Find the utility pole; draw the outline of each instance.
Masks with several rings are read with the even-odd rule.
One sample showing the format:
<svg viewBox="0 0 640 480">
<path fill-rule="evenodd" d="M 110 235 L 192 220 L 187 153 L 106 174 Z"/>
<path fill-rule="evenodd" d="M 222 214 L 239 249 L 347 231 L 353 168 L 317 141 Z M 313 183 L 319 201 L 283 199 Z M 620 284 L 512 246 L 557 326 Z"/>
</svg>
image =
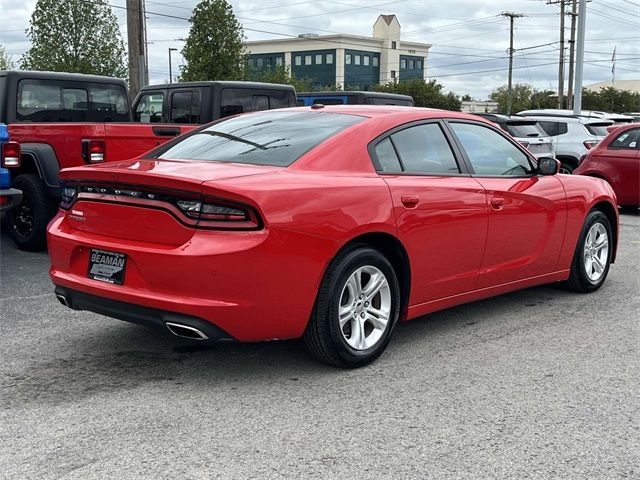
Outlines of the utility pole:
<svg viewBox="0 0 640 480">
<path fill-rule="evenodd" d="M 169 68 L 169 82 L 170 84 L 173 83 L 172 70 L 172 60 L 171 55 L 172 51 L 176 51 L 179 49 L 175 48 L 168 48 Z"/>
<path fill-rule="evenodd" d="M 571 34 L 569 42 L 570 46 L 569 59 L 568 91 L 567 94 L 567 109 L 573 109 L 573 87 L 574 77 L 575 55 L 576 29 L 577 5 L 577 0 L 572 0 L 572 9 L 570 14 L 571 18 Z"/>
<path fill-rule="evenodd" d="M 127 14 L 127 26 L 129 69 L 129 90 L 132 97 L 136 95 L 140 88 L 147 83 L 145 52 L 145 37 L 144 18 L 142 4 L 142 0 L 126 0 Z"/>
<path fill-rule="evenodd" d="M 514 36 L 514 19 L 526 16 L 523 14 L 511 12 L 504 12 L 500 15 L 510 18 L 510 36 L 509 59 L 508 82 L 508 94 L 507 115 L 511 115 L 512 105 L 513 100 L 512 83 L 513 58 L 514 48 L 513 44 Z"/>
<path fill-rule="evenodd" d="M 565 10 L 566 0 L 547 0 L 547 4 L 560 4 L 560 45 L 559 62 L 558 85 L 558 108 L 562 110 L 564 101 L 564 62 L 565 26 Z"/>
<path fill-rule="evenodd" d="M 586 0 L 579 0 L 578 23 L 578 28 L 577 51 L 576 59 L 574 95 L 575 99 L 574 103 L 573 112 L 576 115 L 580 115 L 582 108 L 582 89 L 583 77 L 584 55 L 585 32 L 586 20 Z"/>
</svg>

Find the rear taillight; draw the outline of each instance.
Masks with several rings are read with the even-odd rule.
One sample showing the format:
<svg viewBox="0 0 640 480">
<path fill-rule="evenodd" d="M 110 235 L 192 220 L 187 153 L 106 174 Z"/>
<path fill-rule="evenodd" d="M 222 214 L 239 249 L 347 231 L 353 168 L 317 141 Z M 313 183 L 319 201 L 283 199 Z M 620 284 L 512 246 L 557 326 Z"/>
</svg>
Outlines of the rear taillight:
<svg viewBox="0 0 640 480">
<path fill-rule="evenodd" d="M 598 144 L 598 141 L 596 140 L 586 140 L 588 141 L 584 141 L 583 144 L 586 147 L 584 148 L 590 149 L 594 147 Z"/>
<path fill-rule="evenodd" d="M 204 228 L 221 229 L 239 229 L 248 230 L 261 228 L 261 224 L 258 216 L 254 209 L 249 206 L 229 201 L 224 199 L 205 197 L 205 200 L 177 200 L 176 204 L 184 214 L 191 218 L 198 219 L 198 227 Z"/>
<path fill-rule="evenodd" d="M 2 166 L 7 167 L 20 167 L 21 153 L 20 144 L 16 142 L 7 142 L 2 145 L 1 156 Z"/>
<path fill-rule="evenodd" d="M 100 163 L 106 161 L 105 142 L 102 140 L 98 140 L 82 139 L 82 157 L 85 162 L 90 163 Z"/>
<path fill-rule="evenodd" d="M 77 195 L 77 189 L 73 187 L 63 186 L 61 200 L 60 204 L 60 208 L 64 210 L 68 210 L 74 202 Z"/>
</svg>

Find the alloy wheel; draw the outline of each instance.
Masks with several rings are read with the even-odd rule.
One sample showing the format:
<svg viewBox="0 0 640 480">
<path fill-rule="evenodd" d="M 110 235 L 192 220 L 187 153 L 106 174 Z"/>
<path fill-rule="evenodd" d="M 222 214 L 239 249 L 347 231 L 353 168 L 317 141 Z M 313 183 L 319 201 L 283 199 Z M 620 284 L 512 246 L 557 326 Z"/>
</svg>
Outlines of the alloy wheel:
<svg viewBox="0 0 640 480">
<path fill-rule="evenodd" d="M 600 223 L 594 223 L 589 230 L 585 239 L 583 253 L 583 257 L 586 275 L 589 281 L 593 284 L 597 284 L 605 273 L 609 252 L 609 239 L 605 226 Z"/>
</svg>

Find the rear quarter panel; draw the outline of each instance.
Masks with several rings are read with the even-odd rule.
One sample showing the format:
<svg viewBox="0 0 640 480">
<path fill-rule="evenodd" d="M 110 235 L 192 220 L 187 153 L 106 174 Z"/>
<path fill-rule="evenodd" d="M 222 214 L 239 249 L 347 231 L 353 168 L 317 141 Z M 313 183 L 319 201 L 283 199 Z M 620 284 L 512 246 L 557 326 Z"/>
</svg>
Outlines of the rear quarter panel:
<svg viewBox="0 0 640 480">
<path fill-rule="evenodd" d="M 615 222 L 612 226 L 614 230 L 614 248 L 613 259 L 617 250 L 619 226 L 618 213 L 615 193 L 610 185 L 604 180 L 597 178 L 578 175 L 558 175 L 567 195 L 567 224 L 563 244 L 556 269 L 557 271 L 570 269 L 571 264 L 579 236 L 587 214 L 598 204 L 607 204 L 615 214 Z"/>
</svg>

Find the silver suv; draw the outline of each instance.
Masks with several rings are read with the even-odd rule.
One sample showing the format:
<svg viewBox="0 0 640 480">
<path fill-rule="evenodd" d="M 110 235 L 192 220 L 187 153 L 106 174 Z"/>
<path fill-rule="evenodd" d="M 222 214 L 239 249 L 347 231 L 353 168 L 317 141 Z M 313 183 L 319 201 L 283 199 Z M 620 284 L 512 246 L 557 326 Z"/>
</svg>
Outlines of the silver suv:
<svg viewBox="0 0 640 480">
<path fill-rule="evenodd" d="M 607 127 L 613 125 L 614 121 L 579 116 L 567 115 L 549 114 L 534 110 L 528 110 L 517 114 L 535 118 L 540 126 L 552 139 L 557 159 L 562 163 L 560 173 L 570 174 L 579 164 L 582 157 L 602 139 L 608 134 Z"/>
</svg>

